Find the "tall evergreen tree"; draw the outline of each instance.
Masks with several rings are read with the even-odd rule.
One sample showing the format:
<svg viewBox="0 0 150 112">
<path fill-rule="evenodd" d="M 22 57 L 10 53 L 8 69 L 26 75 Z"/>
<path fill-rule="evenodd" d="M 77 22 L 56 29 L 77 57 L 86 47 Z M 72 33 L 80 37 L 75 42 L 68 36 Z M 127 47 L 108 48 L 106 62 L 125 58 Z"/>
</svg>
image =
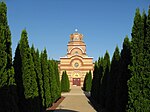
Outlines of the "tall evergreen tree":
<svg viewBox="0 0 150 112">
<path fill-rule="evenodd" d="M 104 73 L 104 58 L 102 56 L 98 61 L 99 66 L 98 75 L 99 73 L 99 77 L 98 86 L 99 84 L 98 93 L 98 104 L 102 105 L 101 104 L 102 99 L 101 101 L 102 98 L 102 80 Z"/>
<path fill-rule="evenodd" d="M 103 72 L 103 57 L 100 58 L 99 56 L 98 62 L 95 63 L 94 71 L 93 72 L 93 76 L 91 90 L 91 97 L 98 103 L 100 103 L 101 96 L 100 92 L 101 94 L 101 79 L 103 75 L 102 76 Z"/>
<path fill-rule="evenodd" d="M 91 90 L 92 80 L 92 76 L 91 69 L 88 74 L 88 79 L 86 83 L 87 86 L 86 91 L 90 92 Z"/>
<path fill-rule="evenodd" d="M 0 17 L 0 80 L 1 78 L 0 83 L 0 88 L 1 88 L 7 85 L 8 76 L 7 75 L 7 58 L 6 45 L 5 40 L 6 42 L 5 38 L 6 30 L 6 24 L 8 23 L 5 23 L 6 19 L 5 21 L 6 15 L 6 6 L 3 2 L 1 3 L 0 4 L 0 12 L 1 16 Z"/>
<path fill-rule="evenodd" d="M 20 53 L 20 49 L 19 48 L 20 44 L 18 43 L 15 53 L 14 62 L 13 63 L 15 74 L 15 79 L 17 87 L 18 101 L 18 105 L 20 110 L 22 110 L 24 107 L 24 99 L 25 101 L 24 94 L 23 80 L 22 77 L 22 61 Z"/>
<path fill-rule="evenodd" d="M 120 65 L 119 72 L 119 76 L 116 80 L 117 82 L 116 89 L 115 108 L 115 112 L 124 112 L 126 111 L 126 107 L 128 99 L 128 92 L 127 81 L 129 80 L 130 76 L 130 70 L 128 68 L 129 64 L 131 64 L 131 49 L 130 45 L 131 47 L 130 42 L 128 36 L 126 36 L 123 43 L 123 48 L 121 52 L 120 64 L 119 67 Z"/>
<path fill-rule="evenodd" d="M 0 110 L 1 112 L 4 111 L 10 112 L 11 111 L 18 111 L 17 101 L 16 86 L 14 78 L 14 70 L 12 66 L 12 57 L 11 40 L 11 33 L 8 25 L 7 18 L 7 8 L 5 3 L 4 2 L 0 2 L 0 94 L 1 92 L 0 99 L 1 101 L 0 106 Z"/>
<path fill-rule="evenodd" d="M 40 101 L 40 105 L 41 109 L 40 109 L 42 112 L 42 108 L 44 107 L 44 99 L 45 101 L 44 97 L 43 82 L 43 77 L 41 71 L 41 66 L 39 54 L 38 48 L 36 52 L 34 46 L 35 45 L 32 45 L 31 50 L 31 54 L 33 58 L 34 65 L 34 69 L 36 73 L 37 80 L 38 90 Z"/>
<path fill-rule="evenodd" d="M 143 49 L 142 50 L 143 44 L 143 39 L 139 39 L 142 37 L 140 31 L 141 33 L 141 17 L 139 9 L 136 9 L 136 13 L 134 19 L 134 24 L 132 28 L 132 39 L 131 43 L 132 41 L 131 45 L 132 49 L 131 48 L 132 56 L 133 56 L 132 63 L 133 65 L 130 66 L 131 74 L 132 77 L 131 78 L 128 82 L 129 94 L 128 110 L 128 111 L 132 111 L 132 112 L 136 111 L 137 105 L 136 106 L 137 99 L 137 95 L 138 95 L 140 94 L 137 92 L 140 92 L 135 89 L 138 87 L 140 89 L 138 86 L 139 86 L 139 84 L 137 85 L 136 83 L 138 80 L 137 76 L 135 76 L 140 74 L 137 74 L 137 68 L 140 68 L 135 66 L 138 66 L 138 62 L 137 64 L 136 61 L 139 61 L 138 58 L 139 53 L 141 53 Z"/>
<path fill-rule="evenodd" d="M 83 90 L 86 91 L 86 81 L 88 76 L 88 72 L 87 72 L 84 79 L 83 86 Z"/>
<path fill-rule="evenodd" d="M 145 66 L 144 71 L 145 71 L 143 75 L 143 81 L 144 79 L 143 88 L 144 86 L 143 95 L 144 96 L 143 99 L 144 99 L 143 102 L 145 106 L 144 105 L 144 109 L 145 111 L 150 110 L 149 103 L 150 105 L 150 97 L 149 99 L 150 93 L 150 5 L 149 7 L 148 14 L 146 22 L 146 35 L 144 43 L 144 53 L 145 55 L 144 60 L 144 64 Z"/>
<path fill-rule="evenodd" d="M 31 54 L 30 48 L 28 43 L 28 39 L 26 30 L 23 30 L 22 32 L 20 41 L 16 50 L 15 61 L 14 59 L 15 77 L 17 81 L 18 79 L 22 80 L 17 82 L 18 86 L 18 89 L 20 92 L 18 93 L 23 95 L 20 95 L 21 102 L 21 106 L 20 110 L 22 110 L 24 112 L 28 111 L 29 112 L 33 111 L 38 112 L 40 111 L 38 89 L 36 79 L 36 74 L 34 70 L 34 65 L 33 60 Z M 22 85 L 23 86 L 20 86 L 18 85 Z M 17 66 L 20 65 L 19 67 Z"/>
<path fill-rule="evenodd" d="M 44 92 L 45 106 L 46 108 L 52 105 L 51 93 L 50 89 L 51 91 L 50 82 L 49 73 L 48 68 L 47 53 L 46 49 L 44 49 L 44 50 L 41 54 L 41 69 L 43 77 L 43 81 L 44 83 L 43 82 L 44 86 L 43 84 Z"/>
<path fill-rule="evenodd" d="M 96 102 L 98 98 L 99 93 L 98 95 L 99 85 L 99 75 L 98 71 L 99 67 L 98 66 L 98 62 L 96 61 L 94 65 L 93 77 L 92 81 L 91 92 L 91 96 Z"/>
<path fill-rule="evenodd" d="M 51 94 L 52 103 L 53 101 L 54 103 L 57 99 L 57 87 L 56 76 L 54 70 L 54 66 L 52 65 L 54 65 L 53 61 L 48 61 L 49 77 L 50 79 L 51 92 L 50 90 Z"/>
<path fill-rule="evenodd" d="M 68 76 L 66 72 L 67 71 L 63 71 L 62 75 L 61 84 L 61 91 L 64 92 L 69 92 L 70 88 L 70 85 Z"/>
<path fill-rule="evenodd" d="M 150 104 L 149 95 L 147 95 L 150 88 L 149 77 L 149 71 L 150 71 L 148 67 L 149 67 L 149 52 L 147 52 L 149 48 L 146 46 L 150 44 L 147 43 L 147 38 L 149 38 L 147 35 L 148 22 L 146 22 L 146 15 L 144 11 L 142 16 L 143 17 L 141 17 L 139 9 L 137 9 L 135 14 L 133 27 L 132 28 L 132 38 L 131 45 L 132 61 L 132 65 L 130 65 L 131 75 L 131 77 L 129 81 L 128 80 L 128 84 L 129 92 L 128 90 L 129 96 L 128 107 L 128 111 L 136 112 L 137 111 L 149 111 L 150 109 L 148 105 Z M 147 29 L 146 27 L 147 25 Z"/>
<path fill-rule="evenodd" d="M 57 87 L 56 85 L 57 89 L 56 88 L 57 91 L 57 98 L 56 99 L 60 98 L 61 96 L 61 90 L 60 77 L 58 67 L 58 62 L 53 60 L 53 64 L 54 72 L 56 79 Z"/>
<path fill-rule="evenodd" d="M 103 69 L 104 67 L 103 71 L 103 75 L 101 79 L 101 91 L 100 91 L 102 96 L 100 100 L 101 103 L 99 104 L 103 107 L 101 108 L 105 108 L 105 104 L 107 96 L 106 97 L 107 84 L 109 75 L 110 67 L 110 57 L 108 52 L 107 50 L 104 56 L 104 58 Z"/>
<path fill-rule="evenodd" d="M 148 14 L 146 22 L 146 35 L 144 43 L 144 46 L 145 52 L 144 52 L 146 56 L 145 58 L 149 60 L 146 61 L 149 61 L 150 63 L 149 59 L 150 57 L 150 5 L 149 7 Z M 147 63 L 148 65 L 148 62 Z"/>
<path fill-rule="evenodd" d="M 89 92 L 91 91 L 92 79 L 92 74 L 90 70 L 89 72 L 87 72 L 85 77 L 83 87 L 84 91 Z"/>
<path fill-rule="evenodd" d="M 108 81 L 107 96 L 106 102 L 105 106 L 106 104 L 106 109 L 112 112 L 115 112 L 115 103 L 116 91 L 116 87 L 117 83 L 116 82 L 119 75 L 119 65 L 120 67 L 119 62 L 120 58 L 120 54 L 118 46 L 117 46 L 114 52 L 111 64 L 110 73 L 109 78 L 108 76 Z"/>
</svg>

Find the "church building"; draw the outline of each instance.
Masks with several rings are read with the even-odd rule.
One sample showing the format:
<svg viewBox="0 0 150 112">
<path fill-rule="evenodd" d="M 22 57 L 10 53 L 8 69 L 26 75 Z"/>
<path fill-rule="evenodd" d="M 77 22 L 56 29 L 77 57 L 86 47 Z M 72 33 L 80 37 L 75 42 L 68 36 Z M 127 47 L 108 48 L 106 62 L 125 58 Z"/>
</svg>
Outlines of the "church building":
<svg viewBox="0 0 150 112">
<path fill-rule="evenodd" d="M 70 41 L 68 43 L 67 47 L 68 47 L 66 56 L 62 57 L 60 57 L 60 62 L 58 66 L 59 67 L 60 77 L 61 77 L 63 71 L 66 71 L 69 78 L 70 84 L 71 85 L 79 86 L 83 86 L 84 79 L 87 72 L 89 72 L 91 69 L 92 74 L 93 72 L 94 66 L 93 61 L 93 57 L 88 57 L 86 53 L 86 45 L 83 40 L 83 35 L 77 32 L 77 28 L 75 32 L 76 33 L 71 34 L 70 37 Z"/>
</svg>

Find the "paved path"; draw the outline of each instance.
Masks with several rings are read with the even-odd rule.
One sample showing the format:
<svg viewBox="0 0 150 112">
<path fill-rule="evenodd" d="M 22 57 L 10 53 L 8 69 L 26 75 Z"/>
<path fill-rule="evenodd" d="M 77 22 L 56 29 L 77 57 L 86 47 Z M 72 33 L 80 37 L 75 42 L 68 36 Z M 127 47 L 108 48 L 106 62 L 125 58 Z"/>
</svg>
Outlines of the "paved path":
<svg viewBox="0 0 150 112">
<path fill-rule="evenodd" d="M 71 89 L 72 90 L 68 93 L 64 93 L 61 95 L 66 97 L 65 98 L 59 105 L 55 111 L 56 112 L 96 112 L 96 110 L 91 106 L 89 101 L 83 92 L 81 88 L 81 87 L 76 86 L 72 86 Z"/>
</svg>

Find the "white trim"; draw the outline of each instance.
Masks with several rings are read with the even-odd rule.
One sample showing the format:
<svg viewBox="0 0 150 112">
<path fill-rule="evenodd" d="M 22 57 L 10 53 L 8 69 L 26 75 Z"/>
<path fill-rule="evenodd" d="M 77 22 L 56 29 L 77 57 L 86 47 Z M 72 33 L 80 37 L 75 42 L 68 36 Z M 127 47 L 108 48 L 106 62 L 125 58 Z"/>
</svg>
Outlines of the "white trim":
<svg viewBox="0 0 150 112">
<path fill-rule="evenodd" d="M 69 58 L 65 56 L 63 57 L 59 57 L 62 58 Z"/>
</svg>

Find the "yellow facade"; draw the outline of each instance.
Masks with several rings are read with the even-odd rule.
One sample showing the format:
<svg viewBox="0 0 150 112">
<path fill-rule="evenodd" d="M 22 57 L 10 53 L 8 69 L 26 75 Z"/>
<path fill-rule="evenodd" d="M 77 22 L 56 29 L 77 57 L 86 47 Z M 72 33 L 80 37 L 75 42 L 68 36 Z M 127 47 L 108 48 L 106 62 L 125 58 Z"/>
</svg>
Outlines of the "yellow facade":
<svg viewBox="0 0 150 112">
<path fill-rule="evenodd" d="M 83 35 L 77 32 L 76 32 L 70 35 L 70 41 L 68 43 L 67 55 L 63 57 L 60 57 L 60 62 L 58 66 L 59 67 L 60 77 L 61 77 L 63 71 L 66 71 L 70 81 L 70 85 L 82 86 L 83 84 L 84 79 L 87 72 L 89 72 L 91 69 L 92 74 L 93 72 L 94 65 L 93 62 L 93 57 L 88 57 L 86 54 L 86 45 L 83 40 Z"/>
</svg>

